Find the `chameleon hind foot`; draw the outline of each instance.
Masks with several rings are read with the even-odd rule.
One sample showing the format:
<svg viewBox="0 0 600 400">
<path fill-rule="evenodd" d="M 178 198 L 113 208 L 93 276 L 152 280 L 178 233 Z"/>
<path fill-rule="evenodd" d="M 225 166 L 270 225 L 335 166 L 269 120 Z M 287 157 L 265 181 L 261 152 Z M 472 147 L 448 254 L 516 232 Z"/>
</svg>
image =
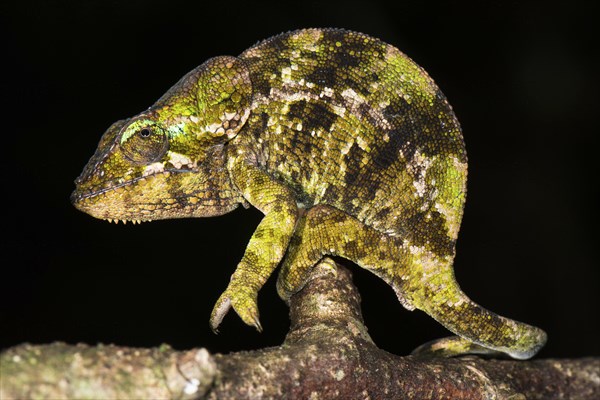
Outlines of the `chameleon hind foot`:
<svg viewBox="0 0 600 400">
<path fill-rule="evenodd" d="M 451 336 L 430 341 L 414 349 L 411 353 L 411 355 L 422 357 L 441 357 L 448 358 L 467 355 L 481 355 L 493 357 L 508 357 L 505 353 L 484 347 L 470 341 L 459 336 Z"/>
</svg>

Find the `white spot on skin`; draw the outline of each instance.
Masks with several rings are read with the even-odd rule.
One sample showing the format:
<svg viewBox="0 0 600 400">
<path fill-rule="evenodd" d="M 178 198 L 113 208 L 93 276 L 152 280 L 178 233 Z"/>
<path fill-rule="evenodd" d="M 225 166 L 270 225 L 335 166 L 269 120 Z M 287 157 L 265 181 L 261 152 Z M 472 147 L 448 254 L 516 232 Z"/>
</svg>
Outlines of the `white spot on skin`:
<svg viewBox="0 0 600 400">
<path fill-rule="evenodd" d="M 319 95 L 319 97 L 324 97 L 324 96 L 328 97 L 332 97 L 332 96 L 334 92 L 333 88 L 325 87 Z"/>
<path fill-rule="evenodd" d="M 460 297 L 457 301 L 453 302 L 449 300 L 447 302 L 450 307 L 458 307 L 462 305 L 462 304 L 466 302 L 464 298 Z"/>
<path fill-rule="evenodd" d="M 335 113 L 339 116 L 343 118 L 346 114 L 346 108 L 342 106 L 338 106 L 333 104 L 331 104 L 331 106 Z M 330 130 L 331 132 L 331 129 Z"/>
<path fill-rule="evenodd" d="M 368 152 L 370 149 L 367 142 L 360 136 L 357 136 L 356 138 L 356 142 L 361 149 Z"/>
<path fill-rule="evenodd" d="M 416 190 L 416 194 L 418 197 L 422 197 L 424 196 L 426 187 L 424 179 L 418 179 L 413 182 L 413 186 L 414 186 Z"/>
<path fill-rule="evenodd" d="M 226 121 L 228 121 L 233 119 L 237 114 L 238 113 L 229 113 L 225 112 L 224 115 L 224 119 L 221 120 Z"/>
<path fill-rule="evenodd" d="M 354 143 L 353 141 L 347 141 L 343 146 L 341 149 L 341 154 L 345 155 L 348 154 L 350 150 Z"/>
<path fill-rule="evenodd" d="M 467 164 L 460 161 L 457 157 L 453 157 L 453 163 L 455 168 L 459 171 L 466 175 L 467 173 Z"/>
<path fill-rule="evenodd" d="M 288 84 L 293 83 L 292 79 L 291 78 L 291 73 L 292 69 L 289 67 L 283 67 L 281 71 L 281 78 L 284 84 Z"/>
<path fill-rule="evenodd" d="M 365 100 L 358 95 L 353 89 L 350 88 L 345 90 L 342 93 L 342 97 L 343 97 L 348 101 L 352 103 L 356 103 L 360 104 L 365 102 Z"/>
<path fill-rule="evenodd" d="M 209 125 L 206 125 L 203 129 L 203 130 L 214 134 L 218 132 L 219 129 L 223 129 L 222 127 L 222 123 L 213 123 Z M 202 132 L 200 132 L 197 134 L 198 138 L 201 138 L 202 136 Z M 224 129 L 223 132 L 224 134 Z"/>
<path fill-rule="evenodd" d="M 366 99 L 352 89 L 348 88 L 342 92 L 342 96 L 347 103 L 347 107 L 352 114 L 358 115 L 362 112 L 359 108 L 360 106 L 368 103 Z M 371 118 L 376 121 L 385 129 L 390 129 L 392 128 L 389 122 L 382 113 L 382 111 L 373 105 L 371 105 L 365 109 L 367 109 L 369 113 Z M 381 105 L 386 103 L 384 102 L 379 104 L 381 109 Z M 389 100 L 387 102 L 389 105 Z"/>
<path fill-rule="evenodd" d="M 162 162 L 156 162 L 146 166 L 146 167 L 141 175 L 146 176 L 156 174 L 164 171 L 164 163 Z"/>
<path fill-rule="evenodd" d="M 413 158 L 412 162 L 407 165 L 407 169 L 411 172 L 411 174 L 414 178 L 413 185 L 416 190 L 416 197 L 424 197 L 427 188 L 426 179 L 427 171 L 433 162 L 433 159 L 425 156 L 419 151 L 416 151 Z"/>
<path fill-rule="evenodd" d="M 452 238 L 457 239 L 458 235 L 460 224 L 456 222 L 458 219 L 457 210 L 439 203 L 435 203 L 435 208 L 440 214 L 444 216 L 445 222 L 446 227 L 448 231 L 448 235 Z"/>
<path fill-rule="evenodd" d="M 327 189 L 327 186 L 326 185 L 322 185 L 321 189 L 319 193 L 319 197 L 321 198 L 325 193 Z"/>
<path fill-rule="evenodd" d="M 423 247 L 411 245 L 408 247 L 411 254 L 416 255 L 422 254 L 425 250 L 425 248 Z"/>
<path fill-rule="evenodd" d="M 190 159 L 186 156 L 179 153 L 169 151 L 168 153 L 169 159 L 169 163 L 171 163 L 175 168 L 179 169 L 185 166 L 189 168 L 193 168 L 195 166 L 191 159 Z"/>
</svg>

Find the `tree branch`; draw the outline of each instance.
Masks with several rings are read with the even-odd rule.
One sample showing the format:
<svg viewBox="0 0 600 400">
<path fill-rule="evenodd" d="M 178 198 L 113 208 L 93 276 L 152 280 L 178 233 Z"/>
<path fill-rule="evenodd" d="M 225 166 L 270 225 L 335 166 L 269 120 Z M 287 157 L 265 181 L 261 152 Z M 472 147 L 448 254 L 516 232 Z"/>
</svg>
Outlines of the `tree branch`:
<svg viewBox="0 0 600 400">
<path fill-rule="evenodd" d="M 311 280 L 303 290 L 292 298 L 290 312 L 291 328 L 282 346 L 247 352 L 211 355 L 204 349 L 174 351 L 168 346 L 151 349 L 126 348 L 115 346 L 75 346 L 58 343 L 39 346 L 25 344 L 11 348 L 0 354 L 0 399 L 72 399 L 91 398 L 136 399 L 307 398 L 330 399 L 338 398 L 481 399 L 544 399 L 561 398 L 600 399 L 600 358 L 521 361 L 487 360 L 472 356 L 450 359 L 407 356 L 399 357 L 377 348 L 367 333 L 360 310 L 360 297 L 352 283 L 349 271 L 327 259 L 316 266 Z"/>
</svg>

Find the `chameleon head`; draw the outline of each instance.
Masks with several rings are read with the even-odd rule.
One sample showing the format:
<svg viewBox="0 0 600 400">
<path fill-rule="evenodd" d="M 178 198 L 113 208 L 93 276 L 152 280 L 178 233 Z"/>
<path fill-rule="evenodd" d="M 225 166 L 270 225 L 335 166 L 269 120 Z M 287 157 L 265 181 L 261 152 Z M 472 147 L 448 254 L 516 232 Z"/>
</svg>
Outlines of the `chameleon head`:
<svg viewBox="0 0 600 400">
<path fill-rule="evenodd" d="M 218 57 L 208 61 L 185 76 L 148 110 L 132 118 L 114 123 L 104 134 L 95 153 L 75 182 L 76 188 L 71 197 L 75 207 L 95 217 L 109 220 L 144 221 L 158 219 L 220 215 L 230 211 L 243 201 L 230 182 L 225 163 L 225 144 L 235 136 L 248 118 L 251 87 L 247 71 L 238 59 L 231 57 Z"/>
</svg>

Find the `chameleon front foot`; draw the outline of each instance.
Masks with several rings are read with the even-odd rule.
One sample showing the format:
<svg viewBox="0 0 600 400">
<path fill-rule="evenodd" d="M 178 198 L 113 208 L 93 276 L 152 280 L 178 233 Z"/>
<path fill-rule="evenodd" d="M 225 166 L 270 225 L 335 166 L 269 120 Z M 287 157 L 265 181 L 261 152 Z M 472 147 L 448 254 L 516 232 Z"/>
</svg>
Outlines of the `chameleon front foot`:
<svg viewBox="0 0 600 400">
<path fill-rule="evenodd" d="M 231 282 L 225 291 L 221 294 L 214 307 L 210 319 L 210 325 L 213 332 L 218 333 L 218 328 L 223 319 L 230 309 L 232 307 L 246 325 L 255 327 L 257 331 L 262 332 L 262 327 L 259 320 L 259 313 L 256 299 L 258 294 L 249 289 Z"/>
</svg>

